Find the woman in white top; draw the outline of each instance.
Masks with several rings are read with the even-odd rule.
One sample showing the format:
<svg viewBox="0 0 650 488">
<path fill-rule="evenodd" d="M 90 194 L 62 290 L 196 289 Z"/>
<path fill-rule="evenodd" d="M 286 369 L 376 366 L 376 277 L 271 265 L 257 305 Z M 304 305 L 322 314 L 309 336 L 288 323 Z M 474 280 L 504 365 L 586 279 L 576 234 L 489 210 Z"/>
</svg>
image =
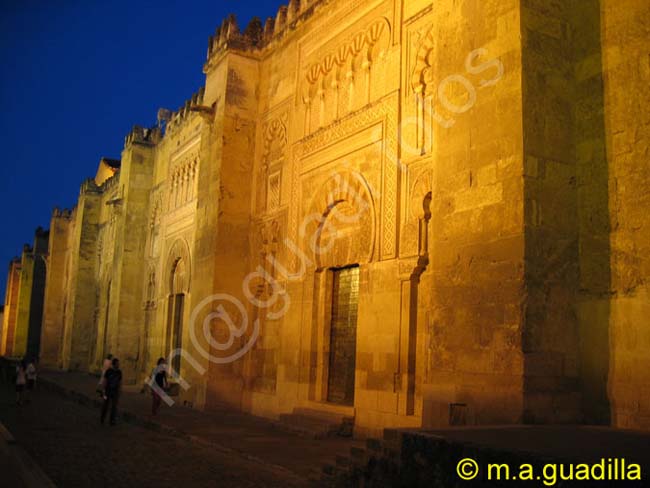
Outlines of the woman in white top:
<svg viewBox="0 0 650 488">
<path fill-rule="evenodd" d="M 103 396 L 105 384 L 105 375 L 106 371 L 112 367 L 112 358 L 113 358 L 112 354 L 108 354 L 103 362 L 101 374 L 97 387 L 97 392 Z"/>
<path fill-rule="evenodd" d="M 34 360 L 30 360 L 27 364 L 26 369 L 26 381 L 27 379 L 26 386 L 27 390 L 33 390 L 34 388 L 37 376 L 37 371 L 36 366 Z"/>
</svg>

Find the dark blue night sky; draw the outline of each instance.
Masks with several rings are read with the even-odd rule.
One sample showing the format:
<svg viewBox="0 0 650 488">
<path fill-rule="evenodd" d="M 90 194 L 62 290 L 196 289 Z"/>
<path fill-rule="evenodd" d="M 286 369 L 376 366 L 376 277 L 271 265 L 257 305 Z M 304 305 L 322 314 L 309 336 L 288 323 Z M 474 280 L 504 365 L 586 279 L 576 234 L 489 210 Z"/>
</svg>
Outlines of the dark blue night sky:
<svg viewBox="0 0 650 488">
<path fill-rule="evenodd" d="M 151 2 L 114 0 L 109 1 L 91 0 L 2 0 L 0 4 L 0 41 L 1 83 L 0 87 L 1 199 L 0 205 L 3 210 L 2 239 L 0 243 L 0 291 L 3 301 L 8 261 L 21 251 L 23 243 L 31 243 L 36 226 L 48 227 L 52 208 L 74 206 L 82 180 L 94 175 L 100 156 L 119 158 L 125 136 L 134 124 L 149 126 L 155 125 L 157 108 L 163 107 L 176 110 L 203 84 L 202 66 L 205 59 L 208 38 L 228 13 L 235 12 L 242 30 L 252 16 L 275 16 L 281 0 L 269 1 L 196 0 Z"/>
</svg>

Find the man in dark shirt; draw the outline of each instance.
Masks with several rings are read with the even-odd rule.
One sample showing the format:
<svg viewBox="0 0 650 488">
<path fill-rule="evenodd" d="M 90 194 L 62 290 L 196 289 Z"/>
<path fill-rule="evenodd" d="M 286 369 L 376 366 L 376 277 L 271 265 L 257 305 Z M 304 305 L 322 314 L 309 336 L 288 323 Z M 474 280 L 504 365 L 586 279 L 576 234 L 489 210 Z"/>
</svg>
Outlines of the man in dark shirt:
<svg viewBox="0 0 650 488">
<path fill-rule="evenodd" d="M 111 407 L 110 420 L 110 425 L 115 425 L 117 410 L 117 404 L 119 399 L 122 377 L 122 373 L 119 367 L 119 360 L 116 358 L 112 358 L 112 366 L 104 373 L 104 388 L 103 403 L 101 413 L 101 423 L 103 424 L 108 411 L 109 403 Z"/>
</svg>

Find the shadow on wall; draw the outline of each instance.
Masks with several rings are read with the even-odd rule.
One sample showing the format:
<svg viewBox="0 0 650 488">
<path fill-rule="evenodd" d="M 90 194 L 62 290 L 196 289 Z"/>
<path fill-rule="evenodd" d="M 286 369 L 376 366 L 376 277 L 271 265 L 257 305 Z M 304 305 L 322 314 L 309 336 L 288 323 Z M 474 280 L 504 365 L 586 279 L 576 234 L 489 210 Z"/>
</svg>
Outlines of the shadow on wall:
<svg viewBox="0 0 650 488">
<path fill-rule="evenodd" d="M 525 187 L 526 238 L 525 251 L 526 296 L 525 321 L 522 340 L 524 356 L 524 423 L 568 423 L 609 424 L 611 419 L 607 386 L 610 367 L 610 294 L 611 286 L 610 251 L 609 170 L 607 161 L 601 23 L 601 0 L 586 0 L 582 2 L 564 2 L 542 7 L 534 1 L 522 1 L 522 65 L 524 109 Z"/>
<path fill-rule="evenodd" d="M 577 184 L 579 241 L 579 284 L 577 308 L 578 312 L 580 345 L 580 373 L 584 421 L 588 424 L 611 424 L 611 412 L 607 386 L 610 367 L 611 272 L 609 178 L 606 143 L 605 106 L 602 52 L 603 32 L 600 0 L 587 0 L 575 6 L 573 14 L 576 21 L 575 50 L 576 101 L 574 111 L 577 169 Z"/>
</svg>

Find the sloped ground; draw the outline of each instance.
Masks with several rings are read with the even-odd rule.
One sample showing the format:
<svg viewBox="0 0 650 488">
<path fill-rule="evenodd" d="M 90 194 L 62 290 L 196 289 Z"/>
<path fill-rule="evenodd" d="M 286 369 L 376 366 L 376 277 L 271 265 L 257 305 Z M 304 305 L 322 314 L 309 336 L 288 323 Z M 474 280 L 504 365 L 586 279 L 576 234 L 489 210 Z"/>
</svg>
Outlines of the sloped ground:
<svg viewBox="0 0 650 488">
<path fill-rule="evenodd" d="M 163 433 L 125 423 L 113 427 L 99 425 L 99 412 L 40 387 L 33 395 L 30 403 L 19 407 L 15 405 L 13 387 L 4 383 L 0 385 L 0 420 L 58 487 L 115 486 L 169 487 L 173 486 L 200 487 L 204 486 L 245 487 L 261 486 L 270 487 L 299 486 L 303 484 L 300 480 L 272 468 L 246 459 L 236 454 L 216 450 Z"/>
<path fill-rule="evenodd" d="M 243 413 L 226 407 L 207 411 L 200 411 L 179 405 L 168 407 L 163 404 L 157 417 L 150 416 L 151 396 L 127 388 L 120 400 L 120 410 L 129 422 L 191 440 L 195 443 L 225 452 L 233 452 L 247 459 L 305 481 L 314 476 L 319 476 L 323 465 L 334 461 L 337 455 L 348 454 L 351 447 L 364 444 L 350 438 L 336 437 L 316 440 L 289 432 L 277 422 Z M 74 397 L 86 403 L 95 401 L 96 378 L 88 374 L 47 371 L 40 375 L 42 381 L 48 383 L 42 387 L 53 388 L 68 397 Z"/>
</svg>

